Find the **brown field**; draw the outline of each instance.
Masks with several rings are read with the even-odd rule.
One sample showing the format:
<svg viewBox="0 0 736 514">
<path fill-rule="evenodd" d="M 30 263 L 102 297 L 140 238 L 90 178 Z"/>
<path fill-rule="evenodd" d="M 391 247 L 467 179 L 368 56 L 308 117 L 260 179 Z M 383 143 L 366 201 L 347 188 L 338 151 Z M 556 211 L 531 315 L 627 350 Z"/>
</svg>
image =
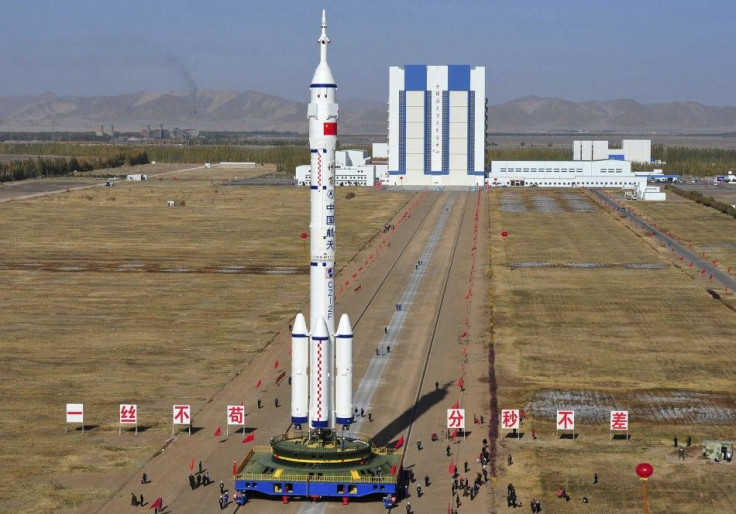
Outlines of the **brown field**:
<svg viewBox="0 0 736 514">
<path fill-rule="evenodd" d="M 492 288 L 494 343 L 500 408 L 524 408 L 527 413 L 521 441 L 504 437 L 499 446 L 500 484 L 493 499 L 500 511 L 506 509 L 505 484 L 512 482 L 526 510 L 532 497 L 542 500 L 543 512 L 636 512 L 641 510 L 641 487 L 633 469 L 642 460 L 652 463 L 656 471 L 649 482 L 650 512 L 727 512 L 736 509 L 736 488 L 733 484 L 733 464 L 709 464 L 699 457 L 703 438 L 736 439 L 736 396 L 732 393 L 736 372 L 736 357 L 731 349 L 736 336 L 736 314 L 726 305 L 733 302 L 733 293 L 726 294 L 723 302 L 716 301 L 706 292 L 707 282 L 682 271 L 666 250 L 627 227 L 611 211 L 572 209 L 568 191 L 501 190 L 491 195 Z M 716 216 L 688 202 L 635 204 L 664 224 L 702 243 L 735 238 L 733 229 L 725 235 L 721 223 L 702 221 Z M 609 410 L 628 410 L 631 418 L 631 440 L 611 440 L 608 424 Z M 577 440 L 562 439 L 555 429 L 555 409 L 575 409 Z M 673 436 L 683 444 L 689 434 L 694 439 L 685 461 L 678 461 Z M 571 496 L 570 504 L 555 497 L 558 487 L 565 487 Z M 580 263 L 598 263 L 606 267 L 582 267 Z M 650 269 L 638 268 L 632 263 L 657 265 Z M 531 428 L 537 429 L 539 440 L 531 441 Z M 504 245 L 500 236 L 502 229 L 510 233 Z M 599 474 L 600 483 L 593 486 L 593 473 Z M 587 496 L 591 504 L 580 504 L 580 497 Z M 507 466 L 507 454 L 513 455 L 513 465 Z M 687 227 L 690 219 L 696 228 Z"/>
<path fill-rule="evenodd" d="M 171 404 L 184 401 L 191 404 L 195 420 L 198 410 L 282 330 L 308 298 L 308 264 L 301 232 L 308 231 L 308 189 L 222 187 L 216 183 L 220 178 L 200 171 L 143 182 L 131 182 L 4 204 L 0 218 L 0 275 L 3 286 L 0 290 L 0 377 L 0 451 L 5 462 L 0 477 L 0 511 L 50 512 L 106 498 L 168 439 L 171 429 Z M 338 203 L 340 214 L 338 262 L 344 265 L 412 195 L 383 194 L 360 188 L 341 188 Z M 138 403 L 141 421 L 138 437 L 118 437 L 117 404 Z M 75 425 L 65 434 L 64 410 L 66 402 L 84 402 L 87 429 L 83 437 Z M 167 200 L 184 201 L 184 206 L 166 207 Z M 348 190 L 357 195 L 351 200 L 343 199 Z"/>
<path fill-rule="evenodd" d="M 188 402 L 196 413 L 282 330 L 307 299 L 306 251 L 299 234 L 308 230 L 308 195 L 303 188 L 229 187 L 220 181 L 270 171 L 211 169 L 168 175 L 141 183 L 127 183 L 0 205 L 0 267 L 1 387 L 0 450 L 6 461 L 0 476 L 0 511 L 47 512 L 97 503 L 113 494 L 170 437 L 171 402 Z M 526 510 L 532 496 L 542 500 L 543 512 L 640 512 L 641 487 L 633 469 L 641 460 L 653 463 L 656 472 L 649 483 L 650 512 L 733 512 L 736 508 L 733 464 L 710 464 L 699 458 L 699 444 L 709 438 L 736 440 L 735 358 L 736 321 L 734 293 L 723 294 L 720 302 L 707 293 L 708 282 L 674 260 L 668 251 L 577 191 L 503 189 L 489 194 L 493 337 L 500 408 L 525 408 L 522 441 L 505 437 L 498 445 L 499 483 L 490 495 L 482 494 L 471 507 L 491 512 L 505 511 L 505 485 L 512 481 Z M 339 263 L 345 265 L 413 194 L 340 187 Z M 714 219 L 710 210 L 670 195 L 671 202 L 634 205 L 642 212 L 696 246 L 735 241 L 733 226 Z M 118 436 L 117 403 L 139 403 L 142 431 L 136 436 Z M 632 440 L 611 440 L 607 422 L 611 408 L 630 410 Z M 554 410 L 562 407 L 576 410 L 577 440 L 561 439 L 555 431 Z M 84 402 L 88 430 L 64 432 L 64 403 Z M 694 439 L 685 461 L 678 461 L 671 437 L 684 441 L 689 434 Z M 554 497 L 560 485 L 571 494 L 570 504 Z M 732 249 L 716 255 L 724 261 L 735 261 Z M 184 201 L 184 206 L 166 207 L 167 200 Z M 539 440 L 531 441 L 531 427 L 537 428 Z M 503 229 L 510 233 L 505 243 L 499 235 Z M 506 466 L 506 455 L 513 455 L 513 466 Z M 591 504 L 578 503 L 583 494 Z M 357 196 L 345 201 L 348 190 Z"/>
</svg>

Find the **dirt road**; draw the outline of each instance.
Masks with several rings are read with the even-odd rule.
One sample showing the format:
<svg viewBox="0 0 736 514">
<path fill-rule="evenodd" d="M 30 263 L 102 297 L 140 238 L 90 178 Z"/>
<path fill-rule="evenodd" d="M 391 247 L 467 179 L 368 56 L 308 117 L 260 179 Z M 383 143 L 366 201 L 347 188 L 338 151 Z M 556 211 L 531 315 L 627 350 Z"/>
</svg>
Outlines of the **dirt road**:
<svg viewBox="0 0 736 514">
<path fill-rule="evenodd" d="M 451 500 L 449 463 L 457 463 L 462 476 L 464 461 L 469 461 L 471 479 L 480 468 L 475 460 L 487 431 L 486 426 L 473 425 L 473 414 L 485 415 L 488 406 L 486 353 L 487 317 L 487 227 L 486 200 L 475 193 L 420 192 L 394 220 L 395 230 L 379 235 L 340 273 L 337 283 L 342 290 L 337 302 L 337 314 L 348 312 L 355 332 L 354 379 L 356 392 L 376 351 L 389 340 L 394 341 L 383 372 L 359 428 L 379 445 L 392 444 L 401 436 L 405 437 L 405 468 L 413 470 L 424 491 L 420 498 L 413 484 L 409 501 L 417 512 L 433 512 Z M 289 429 L 290 390 L 287 381 L 273 382 L 280 369 L 289 373 L 288 351 L 291 339 L 284 319 L 284 330 L 273 343 L 211 400 L 203 411 L 195 414 L 194 425 L 202 428 L 192 435 L 182 432 L 143 467 L 152 483 L 140 485 L 140 475 L 131 476 L 115 497 L 100 508 L 105 512 L 124 512 L 130 509 L 130 493 L 143 494 L 147 502 L 161 495 L 167 512 L 207 512 L 217 509 L 220 479 L 232 495 L 232 463 L 243 458 L 251 444 L 266 445 L 270 437 Z M 295 501 L 286 507 L 278 500 L 252 499 L 241 510 L 256 512 L 333 512 L 344 508 L 340 503 Z M 446 410 L 460 400 L 468 418 L 466 439 L 459 437 L 451 445 L 451 456 L 446 456 L 447 441 L 430 442 L 430 433 L 442 437 L 446 424 Z M 246 431 L 255 433 L 255 443 L 242 443 L 242 432 L 225 437 L 225 405 L 243 402 L 246 408 Z M 191 491 L 188 481 L 189 467 L 194 460 L 196 470 L 200 460 L 216 483 Z M 383 508 L 375 502 L 354 502 L 351 512 L 374 512 Z M 473 504 L 473 513 L 489 510 L 480 504 L 490 501 L 484 486 Z M 214 429 L 221 425 L 223 437 L 213 437 Z M 430 476 L 431 485 L 426 487 L 422 478 Z M 457 381 L 462 377 L 465 391 L 461 391 Z M 402 303 L 401 315 L 397 315 L 396 303 Z M 99 505 L 83 512 L 100 512 Z M 264 408 L 256 409 L 256 400 L 260 399 Z M 423 450 L 418 451 L 416 441 L 421 439 Z M 261 389 L 254 388 L 260 378 L 263 382 Z M 279 359 L 278 370 L 274 370 L 274 360 Z M 277 397 L 281 406 L 273 407 Z"/>
</svg>

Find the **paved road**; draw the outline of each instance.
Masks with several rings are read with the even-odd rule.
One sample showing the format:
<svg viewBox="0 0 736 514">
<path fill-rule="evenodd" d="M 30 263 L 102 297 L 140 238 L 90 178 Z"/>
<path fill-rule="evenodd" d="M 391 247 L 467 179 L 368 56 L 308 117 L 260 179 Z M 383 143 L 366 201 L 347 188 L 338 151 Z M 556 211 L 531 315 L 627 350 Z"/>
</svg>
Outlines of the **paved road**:
<svg viewBox="0 0 736 514">
<path fill-rule="evenodd" d="M 723 271 L 716 266 L 709 260 L 702 257 L 666 234 L 659 229 L 635 214 L 629 209 L 624 206 L 619 205 L 616 201 L 600 191 L 592 189 L 591 192 L 597 197 L 611 207 L 618 211 L 636 224 L 643 227 L 645 231 L 652 233 L 654 237 L 669 248 L 673 248 L 676 254 L 682 256 L 691 263 L 698 269 L 705 269 L 707 274 L 712 276 L 714 280 L 719 282 L 733 291 L 736 290 L 736 280 L 727 273 Z"/>
</svg>

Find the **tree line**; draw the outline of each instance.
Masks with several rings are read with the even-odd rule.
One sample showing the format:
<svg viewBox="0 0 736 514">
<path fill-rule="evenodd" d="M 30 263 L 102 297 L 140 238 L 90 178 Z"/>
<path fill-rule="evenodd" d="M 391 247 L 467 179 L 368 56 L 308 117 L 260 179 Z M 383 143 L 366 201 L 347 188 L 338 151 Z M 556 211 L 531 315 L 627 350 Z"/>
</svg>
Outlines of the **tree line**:
<svg viewBox="0 0 736 514">
<path fill-rule="evenodd" d="M 144 164 L 152 161 L 170 163 L 241 162 L 250 162 L 275 164 L 278 172 L 293 172 L 296 166 L 310 163 L 310 153 L 307 145 L 259 146 L 255 147 L 230 145 L 195 145 L 189 146 L 166 144 L 129 147 L 122 145 L 97 144 L 49 143 L 1 143 L 0 154 L 30 155 L 84 158 L 92 159 L 93 169 L 105 167 L 115 167 L 125 164 Z M 121 160 L 122 164 L 112 164 Z"/>
<path fill-rule="evenodd" d="M 26 159 L 0 163 L 0 182 L 4 182 L 34 178 L 60 176 L 68 175 L 77 172 L 83 172 L 106 168 L 114 168 L 126 165 L 137 165 L 149 163 L 146 151 L 137 150 L 132 152 L 120 152 L 106 156 L 88 157 L 79 157 L 75 156 L 69 157 L 58 156 L 38 157 L 34 159 Z"/>
</svg>

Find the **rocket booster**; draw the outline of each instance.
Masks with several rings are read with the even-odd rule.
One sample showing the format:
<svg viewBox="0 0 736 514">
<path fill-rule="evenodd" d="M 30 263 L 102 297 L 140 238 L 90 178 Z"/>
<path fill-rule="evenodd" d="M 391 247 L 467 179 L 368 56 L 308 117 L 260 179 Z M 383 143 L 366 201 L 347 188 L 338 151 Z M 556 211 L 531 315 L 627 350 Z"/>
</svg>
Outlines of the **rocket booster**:
<svg viewBox="0 0 736 514">
<path fill-rule="evenodd" d="M 336 335 L 335 330 L 335 257 L 336 248 L 335 211 L 335 157 L 338 111 L 336 100 L 336 84 L 327 61 L 327 46 L 330 42 L 326 32 L 326 12 L 322 10 L 321 36 L 317 40 L 320 47 L 320 60 L 310 84 L 310 101 L 308 105 L 309 137 L 311 160 L 310 205 L 310 320 L 311 334 L 307 332 L 303 316 L 299 314 L 294 324 L 292 338 L 292 422 L 297 426 L 305 421 L 304 406 L 308 404 L 309 428 L 333 430 L 336 418 L 339 423 L 345 425 L 352 423 L 352 329 L 348 318 L 344 315 Z M 340 392 L 336 391 L 336 367 L 343 371 L 339 382 Z M 339 338 L 339 349 L 336 353 L 336 338 Z M 309 360 L 307 372 L 305 365 L 307 355 Z"/>
</svg>

